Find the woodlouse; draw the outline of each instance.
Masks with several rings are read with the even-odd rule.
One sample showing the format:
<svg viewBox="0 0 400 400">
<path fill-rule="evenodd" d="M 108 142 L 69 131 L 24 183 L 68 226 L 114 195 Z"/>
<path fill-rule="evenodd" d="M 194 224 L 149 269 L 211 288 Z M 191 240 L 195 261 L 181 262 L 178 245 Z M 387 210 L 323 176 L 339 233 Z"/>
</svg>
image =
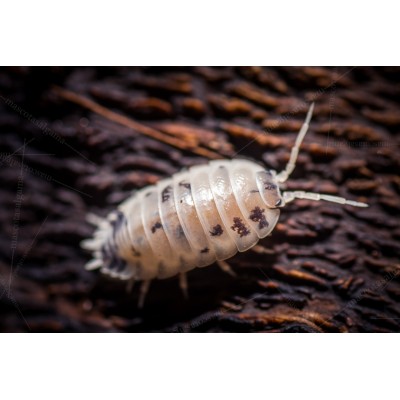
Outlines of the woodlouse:
<svg viewBox="0 0 400 400">
<path fill-rule="evenodd" d="M 335 196 L 301 191 L 285 191 L 281 194 L 279 185 L 287 180 L 294 169 L 300 147 L 308 129 L 314 107 L 312 103 L 291 151 L 289 162 L 283 172 L 277 173 L 273 170 L 266 170 L 261 166 L 253 162 L 240 159 L 211 161 L 205 165 L 195 166 L 174 175 L 170 178 L 159 181 L 156 185 L 146 187 L 133 194 L 105 219 L 90 214 L 88 220 L 98 227 L 93 238 L 82 242 L 82 247 L 93 252 L 93 259 L 86 265 L 87 269 L 101 268 L 102 272 L 122 279 L 143 281 L 138 306 L 142 306 L 151 280 L 155 278 L 162 279 L 180 274 L 180 287 L 186 293 L 187 287 L 185 273 L 194 268 L 208 266 L 216 261 L 223 270 L 230 272 L 230 267 L 224 260 L 255 246 L 259 240 L 270 234 L 278 220 L 281 208 L 295 199 L 322 200 L 365 208 L 368 205 Z"/>
</svg>

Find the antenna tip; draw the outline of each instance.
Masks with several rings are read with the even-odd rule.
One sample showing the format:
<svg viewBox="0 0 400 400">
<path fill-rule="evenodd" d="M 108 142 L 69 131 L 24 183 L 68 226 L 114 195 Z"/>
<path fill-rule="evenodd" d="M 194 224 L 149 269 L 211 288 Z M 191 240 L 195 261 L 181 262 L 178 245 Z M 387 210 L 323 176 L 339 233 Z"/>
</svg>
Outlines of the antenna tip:
<svg viewBox="0 0 400 400">
<path fill-rule="evenodd" d="M 314 108 L 315 103 L 313 102 L 312 102 L 307 113 L 306 120 L 305 119 L 305 124 L 309 124 L 311 120 Z"/>
<path fill-rule="evenodd" d="M 351 205 L 356 207 L 365 208 L 369 207 L 369 205 L 365 203 L 357 202 L 348 200 L 346 203 L 346 204 Z"/>
</svg>

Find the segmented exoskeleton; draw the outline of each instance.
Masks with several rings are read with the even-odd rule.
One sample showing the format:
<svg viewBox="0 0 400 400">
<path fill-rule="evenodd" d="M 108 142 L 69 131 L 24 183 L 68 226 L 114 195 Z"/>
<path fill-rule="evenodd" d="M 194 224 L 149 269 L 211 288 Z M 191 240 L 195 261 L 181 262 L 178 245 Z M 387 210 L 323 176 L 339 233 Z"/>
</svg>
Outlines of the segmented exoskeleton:
<svg viewBox="0 0 400 400">
<path fill-rule="evenodd" d="M 93 252 L 93 259 L 86 265 L 87 269 L 101 268 L 102 272 L 118 278 L 143 282 L 139 302 L 142 306 L 150 281 L 155 278 L 162 279 L 180 274 L 180 286 L 186 291 L 185 273 L 194 268 L 208 266 L 216 261 L 226 271 L 230 272 L 230 267 L 224 260 L 233 256 L 237 251 L 242 252 L 254 247 L 259 240 L 270 234 L 278 220 L 281 208 L 295 199 L 322 200 L 366 208 L 366 204 L 348 200 L 335 196 L 299 191 L 285 191 L 281 193 L 279 185 L 287 180 L 294 169 L 300 146 L 308 129 L 314 106 L 312 103 L 292 150 L 289 161 L 285 169 L 279 173 L 264 168 L 256 163 L 241 159 L 212 161 L 205 165 L 195 166 L 160 181 L 155 185 L 146 187 L 134 193 L 104 219 L 91 215 L 88 220 L 97 226 L 94 238 L 83 242 L 81 246 Z"/>
</svg>

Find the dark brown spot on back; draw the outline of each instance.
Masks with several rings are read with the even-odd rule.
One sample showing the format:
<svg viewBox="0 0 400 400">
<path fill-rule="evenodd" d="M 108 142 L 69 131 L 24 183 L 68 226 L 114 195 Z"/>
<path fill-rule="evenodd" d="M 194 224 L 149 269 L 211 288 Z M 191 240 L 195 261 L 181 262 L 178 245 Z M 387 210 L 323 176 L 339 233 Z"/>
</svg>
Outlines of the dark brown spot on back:
<svg viewBox="0 0 400 400">
<path fill-rule="evenodd" d="M 199 252 L 201 253 L 208 253 L 209 251 L 210 250 L 206 247 Z"/>
<path fill-rule="evenodd" d="M 277 189 L 277 186 L 274 184 L 265 184 L 264 187 L 265 190 L 273 190 Z"/>
<path fill-rule="evenodd" d="M 185 236 L 184 231 L 181 225 L 179 225 L 176 230 L 176 235 L 179 239 L 180 238 Z"/>
<path fill-rule="evenodd" d="M 182 181 L 180 183 L 179 181 L 179 186 L 181 186 L 185 187 L 185 188 L 190 190 L 191 188 L 191 187 L 190 183 L 189 183 Z"/>
<path fill-rule="evenodd" d="M 260 223 L 258 225 L 259 229 L 263 229 L 264 227 L 268 227 L 269 224 L 264 214 L 265 210 L 266 209 L 261 209 L 260 207 L 256 206 L 251 212 L 250 216 L 249 217 L 252 221 Z"/>
<path fill-rule="evenodd" d="M 213 236 L 218 236 L 222 235 L 223 231 L 223 230 L 220 224 L 215 225 L 212 229 L 212 231 L 210 231 L 210 235 Z"/>
<path fill-rule="evenodd" d="M 155 230 L 162 228 L 162 226 L 161 222 L 156 222 L 151 229 L 151 230 L 153 234 L 157 231 Z"/>
<path fill-rule="evenodd" d="M 133 245 L 131 245 L 131 249 L 134 256 L 139 257 L 141 256 L 141 253 L 137 250 L 136 249 Z"/>
<path fill-rule="evenodd" d="M 234 217 L 233 220 L 234 224 L 231 227 L 231 229 L 237 232 L 240 236 L 241 237 L 246 236 L 251 233 L 250 232 L 250 231 L 243 222 L 241 218 L 238 217 Z"/>
<path fill-rule="evenodd" d="M 115 217 L 110 223 L 110 224 L 112 228 L 112 236 L 114 241 L 115 241 L 117 232 L 118 232 L 121 227 L 126 219 L 124 214 L 119 210 L 118 209 L 115 213 Z"/>
<path fill-rule="evenodd" d="M 161 193 L 162 202 L 168 201 L 171 195 L 172 187 L 173 186 L 169 185 L 165 187 Z"/>
<path fill-rule="evenodd" d="M 111 270 L 115 270 L 119 272 L 121 272 L 126 268 L 127 264 L 127 262 L 123 259 L 117 256 L 114 256 L 110 261 L 108 265 L 108 269 Z"/>
</svg>

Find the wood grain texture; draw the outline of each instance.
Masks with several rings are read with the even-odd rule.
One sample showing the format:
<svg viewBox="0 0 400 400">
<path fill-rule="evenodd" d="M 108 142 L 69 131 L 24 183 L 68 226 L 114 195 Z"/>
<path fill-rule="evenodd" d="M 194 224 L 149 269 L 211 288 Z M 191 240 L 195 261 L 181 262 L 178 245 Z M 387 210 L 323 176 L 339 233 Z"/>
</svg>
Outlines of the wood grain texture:
<svg viewBox="0 0 400 400">
<path fill-rule="evenodd" d="M 197 68 L 13 68 L 0 70 L 0 331 L 99 332 L 256 332 L 400 332 L 400 68 L 329 68 L 313 67 L 269 69 L 260 67 Z M 278 170 L 284 167 L 310 101 L 316 101 L 314 116 L 288 188 L 329 193 L 369 203 L 368 210 L 297 200 L 282 210 L 280 220 L 272 235 L 261 241 L 262 254 L 249 251 L 228 260 L 238 276 L 228 276 L 215 266 L 191 271 L 188 276 L 189 300 L 184 300 L 176 278 L 153 282 L 143 310 L 137 310 L 138 287 L 127 293 L 124 283 L 82 269 L 91 256 L 80 249 L 79 242 L 92 235 L 93 229 L 84 218 L 89 211 L 105 216 L 133 190 L 158 181 L 186 167 L 203 163 L 212 158 L 246 157 Z M 70 92 L 101 107 L 96 109 L 67 97 Z"/>
</svg>

